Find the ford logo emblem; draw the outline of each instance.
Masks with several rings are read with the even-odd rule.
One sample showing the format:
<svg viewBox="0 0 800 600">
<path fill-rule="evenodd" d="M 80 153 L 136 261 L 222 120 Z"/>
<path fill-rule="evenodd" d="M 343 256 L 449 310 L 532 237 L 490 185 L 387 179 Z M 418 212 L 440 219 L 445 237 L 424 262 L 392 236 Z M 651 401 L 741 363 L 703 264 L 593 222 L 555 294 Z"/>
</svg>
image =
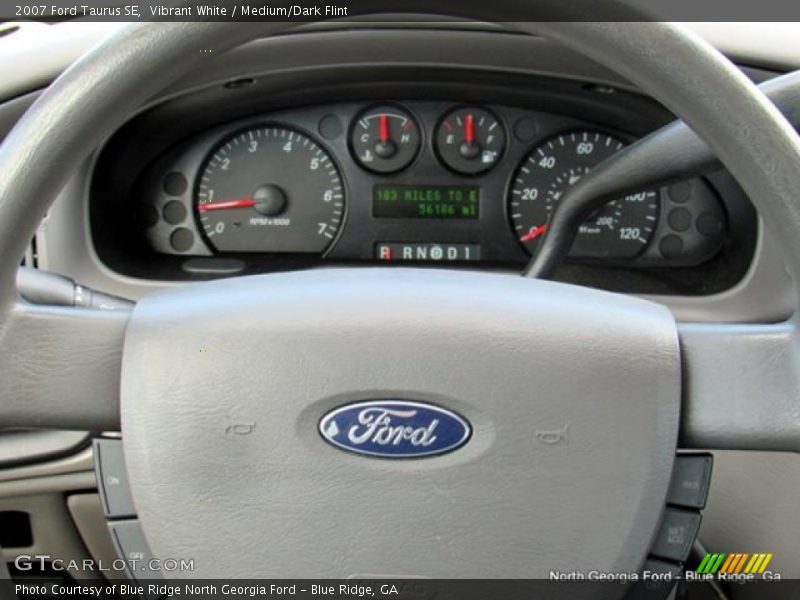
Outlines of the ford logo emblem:
<svg viewBox="0 0 800 600">
<path fill-rule="evenodd" d="M 323 416 L 319 424 L 319 430 L 324 439 L 335 446 L 348 451 L 371 456 L 391 458 L 413 458 L 438 455 L 454 450 L 467 442 L 471 434 L 470 424 L 464 418 L 453 412 L 437 406 L 420 402 L 393 400 L 372 400 L 348 404 L 335 409 Z"/>
</svg>

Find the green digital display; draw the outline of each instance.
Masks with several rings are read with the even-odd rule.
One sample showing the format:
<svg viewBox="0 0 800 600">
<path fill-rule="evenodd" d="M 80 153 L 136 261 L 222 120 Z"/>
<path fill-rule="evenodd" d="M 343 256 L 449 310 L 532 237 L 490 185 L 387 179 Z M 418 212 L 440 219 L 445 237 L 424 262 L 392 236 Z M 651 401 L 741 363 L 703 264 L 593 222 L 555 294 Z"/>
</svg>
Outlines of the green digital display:
<svg viewBox="0 0 800 600">
<path fill-rule="evenodd" d="M 443 186 L 439 185 L 423 186 L 401 185 L 376 185 L 373 189 L 373 216 L 377 218 L 461 219 L 477 219 L 479 215 L 480 188 L 476 186 Z"/>
</svg>

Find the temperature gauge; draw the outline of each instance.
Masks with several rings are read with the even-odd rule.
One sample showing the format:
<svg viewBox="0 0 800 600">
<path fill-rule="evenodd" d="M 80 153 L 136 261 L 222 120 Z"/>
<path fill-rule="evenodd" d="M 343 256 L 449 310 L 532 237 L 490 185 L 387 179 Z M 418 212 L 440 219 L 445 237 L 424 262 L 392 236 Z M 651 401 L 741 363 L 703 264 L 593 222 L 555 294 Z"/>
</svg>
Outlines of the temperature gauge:
<svg viewBox="0 0 800 600">
<path fill-rule="evenodd" d="M 488 171 L 499 161 L 505 149 L 506 139 L 504 130 L 499 120 L 490 112 L 481 108 L 465 107 L 453 110 L 444 117 L 439 126 L 436 136 L 436 147 L 440 160 L 450 169 L 461 174 L 472 175 Z"/>
<path fill-rule="evenodd" d="M 404 110 L 395 106 L 378 106 L 369 109 L 360 115 L 353 124 L 350 138 L 351 152 L 359 164 L 369 170 L 380 173 L 392 173 L 402 170 L 414 160 L 421 146 L 421 138 L 418 125 L 412 116 Z"/>
</svg>

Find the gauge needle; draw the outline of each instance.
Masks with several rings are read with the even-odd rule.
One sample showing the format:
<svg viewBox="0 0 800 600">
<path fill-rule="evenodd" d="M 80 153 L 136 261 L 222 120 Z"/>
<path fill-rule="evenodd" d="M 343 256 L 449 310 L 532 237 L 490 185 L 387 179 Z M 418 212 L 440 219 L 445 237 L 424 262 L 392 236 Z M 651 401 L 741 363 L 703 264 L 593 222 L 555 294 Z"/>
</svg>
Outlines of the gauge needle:
<svg viewBox="0 0 800 600">
<path fill-rule="evenodd" d="M 520 241 L 525 242 L 531 241 L 535 239 L 546 232 L 548 227 L 548 224 L 542 224 L 534 227 L 526 234 L 520 238 Z"/>
<path fill-rule="evenodd" d="M 379 137 L 381 142 L 385 144 L 389 141 L 389 128 L 388 115 L 379 115 Z"/>
<path fill-rule="evenodd" d="M 198 204 L 198 211 L 203 212 L 229 209 L 250 208 L 255 206 L 255 201 L 251 198 L 241 198 L 243 199 L 225 200 Z"/>
<path fill-rule="evenodd" d="M 468 114 L 465 118 L 465 141 L 468 145 L 472 145 L 474 141 L 474 118 L 472 114 Z"/>
</svg>

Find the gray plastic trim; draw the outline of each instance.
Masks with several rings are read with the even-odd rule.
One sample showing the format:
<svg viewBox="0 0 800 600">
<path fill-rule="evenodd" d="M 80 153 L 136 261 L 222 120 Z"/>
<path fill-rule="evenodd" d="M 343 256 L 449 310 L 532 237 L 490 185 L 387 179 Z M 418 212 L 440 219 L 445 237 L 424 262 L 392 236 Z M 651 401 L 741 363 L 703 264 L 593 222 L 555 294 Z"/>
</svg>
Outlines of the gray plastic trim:
<svg viewBox="0 0 800 600">
<path fill-rule="evenodd" d="M 20 66 L 7 72 L 0 85 L 0 99 L 7 99 L 48 84 L 81 55 L 106 36 L 121 28 L 125 23 L 95 23 L 74 21 L 56 24 L 18 23 L 20 29 L 11 36 L 4 37 L 0 43 L 0 61 Z M 790 70 L 800 67 L 800 49 L 794 25 L 790 23 L 689 23 L 685 24 L 718 48 L 746 64 L 757 64 Z M 438 29 L 453 28 L 475 32 L 495 32 L 499 29 L 496 24 L 463 22 L 459 23 L 437 23 Z M 340 23 L 305 24 L 303 32 L 323 33 L 342 28 Z M 392 27 L 407 26 L 424 28 L 424 23 L 406 24 L 395 22 Z M 372 28 L 381 25 L 364 23 L 359 27 Z M 541 53 L 544 60 L 554 52 Z M 619 77 L 608 72 L 610 77 L 619 81 Z M 469 46 L 465 44 L 464 51 L 471 54 Z M 321 54 L 319 58 L 325 60 L 325 55 Z"/>
<path fill-rule="evenodd" d="M 88 433 L 77 431 L 38 430 L 25 430 L 0 430 L 0 468 L 50 459 L 68 454 L 72 454 L 88 444 Z"/>
<path fill-rule="evenodd" d="M 800 69 L 800 40 L 797 35 L 797 22 L 694 22 L 684 24 L 726 54 L 747 64 L 787 70 Z"/>
<path fill-rule="evenodd" d="M 33 545 L 23 548 L 4 548 L 0 557 L 0 562 L 4 560 L 11 561 L 21 554 L 34 556 L 39 555 L 46 555 L 53 559 L 62 559 L 66 565 L 71 560 L 80 565 L 88 556 L 70 517 L 64 498 L 64 493 L 76 489 L 77 479 L 63 479 L 49 478 L 50 489 L 38 488 L 20 489 L 18 494 L 11 496 L 6 493 L 11 484 L 0 484 L 0 510 L 17 510 L 29 513 L 33 535 Z M 81 580 L 103 581 L 103 576 L 99 571 L 88 569 L 70 570 L 71 576 Z"/>
<path fill-rule="evenodd" d="M 98 494 L 84 493 L 82 494 L 72 494 L 67 497 L 67 507 L 84 544 L 93 559 L 104 565 L 112 565 L 118 557 L 108 530 Z M 124 570 L 106 569 L 103 574 L 107 579 L 116 580 L 123 580 L 127 578 Z"/>
<path fill-rule="evenodd" d="M 0 471 L 0 482 L 34 480 L 42 481 L 50 476 L 77 474 L 87 474 L 94 478 L 94 466 L 93 453 L 91 447 L 87 448 L 75 454 L 60 459 L 56 459 L 45 463 L 5 468 Z"/>
<path fill-rule="evenodd" d="M 93 45 L 111 33 L 120 29 L 124 25 L 119 23 L 94 23 L 77 21 L 72 23 L 50 24 L 35 22 L 17 22 L 18 29 L 13 33 L 0 39 L 0 62 L 15 67 L 4 69 L 2 84 L 0 84 L 0 98 L 5 99 L 21 95 L 47 85 Z"/>
</svg>

